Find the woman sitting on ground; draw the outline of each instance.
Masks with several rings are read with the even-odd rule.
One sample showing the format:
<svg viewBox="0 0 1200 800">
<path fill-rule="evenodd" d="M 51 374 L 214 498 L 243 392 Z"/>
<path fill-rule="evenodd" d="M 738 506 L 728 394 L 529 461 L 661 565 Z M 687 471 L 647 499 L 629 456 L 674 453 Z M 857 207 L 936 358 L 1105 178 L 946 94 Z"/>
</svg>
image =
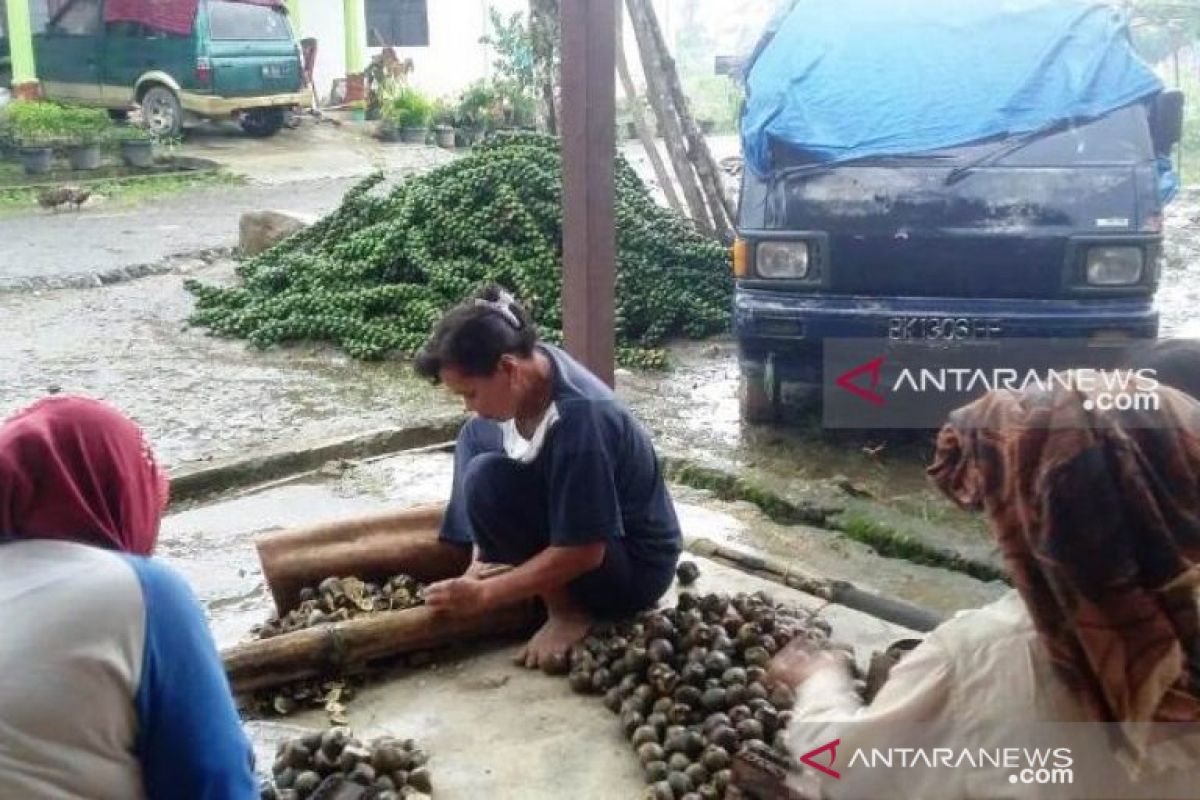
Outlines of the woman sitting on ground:
<svg viewBox="0 0 1200 800">
<path fill-rule="evenodd" d="M 539 342 L 530 316 L 505 291 L 493 286 L 478 298 L 447 313 L 415 365 L 418 373 L 459 395 L 472 416 L 457 438 L 452 494 L 442 523 L 441 538 L 474 550 L 474 562 L 464 577 L 433 585 L 425 591 L 429 607 L 468 613 L 536 596 L 544 601 L 549 619 L 518 658 L 528 667 L 546 667 L 585 636 L 594 619 L 627 616 L 654 605 L 670 586 L 681 547 L 680 528 L 649 435 L 605 384 L 559 348 Z M 482 581 L 477 576 L 490 562 L 516 566 L 510 573 Z"/>
<path fill-rule="evenodd" d="M 1051 393 L 996 392 L 954 413 L 940 434 L 931 479 L 964 508 L 985 510 L 1016 590 L 991 606 L 960 614 L 934 631 L 896 666 L 872 704 L 865 706 L 857 697 L 845 659 L 796 646 L 785 649 L 772 665 L 775 677 L 799 690 L 789 741 L 795 756 L 810 767 L 799 783 L 815 783 L 828 797 L 945 798 L 1072 797 L 1195 798 L 1200 772 L 1200 404 L 1176 390 L 1163 387 L 1158 411 L 1103 412 L 1086 410 L 1086 393 L 1061 389 Z M 1067 747 L 1027 774 L 1021 752 L 1039 743 L 1048 751 Z M 935 759 L 899 769 L 895 750 L 921 747 Z M 983 754 L 1016 747 L 1016 768 L 993 768 Z M 891 769 L 871 765 L 874 750 L 895 756 Z M 1072 772 L 1070 785 L 1045 785 L 1040 779 L 1067 781 L 1064 767 Z M 939 747 L 953 765 L 937 762 Z"/>
<path fill-rule="evenodd" d="M 258 796 L 249 747 L 201 609 L 181 577 L 151 559 L 169 487 L 136 425 L 107 405 L 84 398 L 54 397 L 39 402 L 0 426 L 0 717 L 0 797 L 27 800 L 128 800 L 141 797 L 180 800 L 249 800 Z"/>
</svg>

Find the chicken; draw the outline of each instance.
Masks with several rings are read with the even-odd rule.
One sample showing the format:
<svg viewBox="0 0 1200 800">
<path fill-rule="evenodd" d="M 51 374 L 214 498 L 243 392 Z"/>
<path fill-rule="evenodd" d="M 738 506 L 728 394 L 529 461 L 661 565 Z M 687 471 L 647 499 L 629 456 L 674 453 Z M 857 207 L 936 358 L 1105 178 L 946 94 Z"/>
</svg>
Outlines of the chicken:
<svg viewBox="0 0 1200 800">
<path fill-rule="evenodd" d="M 45 189 L 38 194 L 38 203 L 43 208 L 55 210 L 64 205 L 71 205 L 77 210 L 91 197 L 91 189 L 72 185 L 64 185 Z"/>
</svg>

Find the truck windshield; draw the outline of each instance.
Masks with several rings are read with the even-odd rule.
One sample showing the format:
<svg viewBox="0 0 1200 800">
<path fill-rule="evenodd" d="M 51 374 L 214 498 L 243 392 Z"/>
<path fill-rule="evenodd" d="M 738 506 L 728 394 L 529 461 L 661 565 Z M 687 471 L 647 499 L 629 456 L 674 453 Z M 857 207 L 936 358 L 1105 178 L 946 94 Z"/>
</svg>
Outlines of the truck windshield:
<svg viewBox="0 0 1200 800">
<path fill-rule="evenodd" d="M 215 40 L 286 40 L 292 37 L 285 13 L 279 8 L 225 0 L 211 0 L 208 4 L 210 31 L 211 38 Z"/>
</svg>

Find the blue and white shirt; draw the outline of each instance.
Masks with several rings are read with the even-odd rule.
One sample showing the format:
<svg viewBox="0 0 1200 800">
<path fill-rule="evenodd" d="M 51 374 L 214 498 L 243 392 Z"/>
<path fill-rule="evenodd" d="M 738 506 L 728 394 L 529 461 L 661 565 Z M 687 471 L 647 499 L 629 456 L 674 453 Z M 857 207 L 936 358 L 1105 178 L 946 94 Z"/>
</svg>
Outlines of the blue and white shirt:
<svg viewBox="0 0 1200 800">
<path fill-rule="evenodd" d="M 0 546 L 0 798 L 75 800 L 128 800 L 132 799 L 216 800 L 257 798 L 252 751 L 242 729 L 216 649 L 199 605 L 183 579 L 159 562 L 69 542 L 19 539 Z"/>
</svg>

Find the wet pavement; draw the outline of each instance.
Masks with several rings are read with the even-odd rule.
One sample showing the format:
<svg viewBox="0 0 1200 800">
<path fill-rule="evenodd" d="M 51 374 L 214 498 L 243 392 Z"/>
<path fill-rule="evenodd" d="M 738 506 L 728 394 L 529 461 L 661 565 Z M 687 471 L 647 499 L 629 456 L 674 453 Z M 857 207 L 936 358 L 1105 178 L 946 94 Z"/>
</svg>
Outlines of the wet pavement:
<svg viewBox="0 0 1200 800">
<path fill-rule="evenodd" d="M 351 128 L 338 128 L 329 123 L 306 122 L 299 130 L 286 130 L 268 140 L 245 137 L 236 126 L 210 126 L 190 132 L 179 154 L 215 160 L 248 183 L 196 189 L 149 201 L 135 207 L 107 207 L 101 200 L 76 213 L 51 213 L 32 207 L 29 213 L 0 217 L 0 291 L 90 284 L 132 265 L 152 265 L 173 256 L 236 246 L 240 216 L 247 211 L 274 209 L 319 215 L 336 208 L 346 190 L 377 168 L 397 177 L 424 171 L 453 158 L 452 154 L 432 147 L 382 144 Z"/>
<path fill-rule="evenodd" d="M 225 260 L 211 265 L 199 260 L 180 266 L 180 272 L 94 289 L 72 289 L 47 292 L 0 294 L 0 315 L 6 331 L 0 342 L 0 417 L 52 391 L 87 394 L 116 404 L 146 428 L 164 464 L 173 469 L 191 463 L 285 446 L 302 447 L 327 438 L 429 422 L 449 408 L 432 388 L 410 378 L 407 366 L 394 364 L 364 365 L 328 348 L 315 346 L 260 352 L 239 341 L 216 339 L 186 325 L 193 298 L 183 288 L 184 275 L 215 281 L 232 279 L 233 263 Z"/>
</svg>

